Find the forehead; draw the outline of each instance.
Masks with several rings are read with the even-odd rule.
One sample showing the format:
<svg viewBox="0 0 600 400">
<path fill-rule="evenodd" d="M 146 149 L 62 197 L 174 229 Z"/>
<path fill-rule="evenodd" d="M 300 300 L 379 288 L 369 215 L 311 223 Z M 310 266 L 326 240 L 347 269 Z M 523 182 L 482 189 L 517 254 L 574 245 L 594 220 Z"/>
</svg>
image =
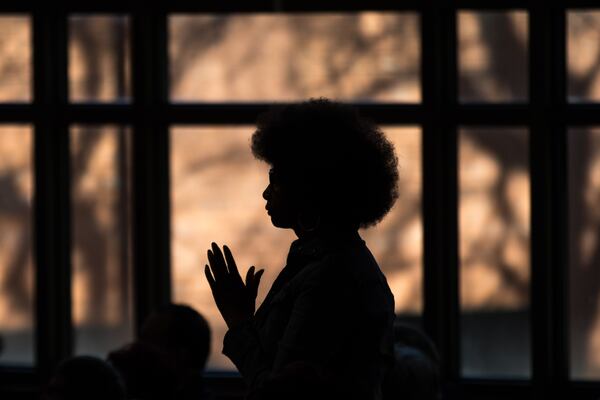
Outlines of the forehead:
<svg viewBox="0 0 600 400">
<path fill-rule="evenodd" d="M 281 178 L 281 173 L 280 175 L 279 170 L 274 167 L 271 167 L 269 170 L 269 177 L 270 179 L 274 179 Z"/>
</svg>

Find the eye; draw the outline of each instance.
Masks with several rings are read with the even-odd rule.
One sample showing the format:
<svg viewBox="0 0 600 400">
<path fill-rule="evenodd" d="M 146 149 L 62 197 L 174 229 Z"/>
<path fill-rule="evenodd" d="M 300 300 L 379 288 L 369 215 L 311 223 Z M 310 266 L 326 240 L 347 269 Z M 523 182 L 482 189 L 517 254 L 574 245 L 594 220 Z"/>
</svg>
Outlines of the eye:
<svg viewBox="0 0 600 400">
<path fill-rule="evenodd" d="M 269 177 L 270 183 L 274 184 L 278 184 L 278 178 L 276 173 L 272 168 L 269 172 Z"/>
</svg>

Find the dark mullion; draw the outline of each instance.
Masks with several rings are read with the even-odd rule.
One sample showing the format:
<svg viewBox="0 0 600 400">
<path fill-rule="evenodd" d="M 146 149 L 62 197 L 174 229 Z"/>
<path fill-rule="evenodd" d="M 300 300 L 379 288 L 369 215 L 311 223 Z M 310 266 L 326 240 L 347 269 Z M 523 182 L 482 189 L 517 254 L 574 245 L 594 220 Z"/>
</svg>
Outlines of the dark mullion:
<svg viewBox="0 0 600 400">
<path fill-rule="evenodd" d="M 483 3 L 477 0 L 449 0 L 450 4 L 451 4 L 458 9 L 463 10 L 490 11 L 504 11 L 512 9 L 525 9 L 529 7 L 538 0 L 496 0 L 486 1 Z"/>
<path fill-rule="evenodd" d="M 149 112 L 157 119 L 179 124 L 253 124 L 260 113 L 268 109 L 268 104 L 179 104 L 175 103 L 161 107 L 151 107 Z M 496 126 L 525 126 L 531 122 L 532 115 L 527 105 L 460 104 L 452 111 L 448 110 L 442 111 L 447 119 L 463 125 Z M 129 105 L 103 104 L 75 104 L 67 107 L 62 114 L 57 116 L 57 121 L 63 120 L 69 123 L 101 123 L 108 122 L 126 124 L 134 119 L 134 108 Z M 421 105 L 401 104 L 389 104 L 381 106 L 372 104 L 353 104 L 365 115 L 382 124 L 418 124 L 430 117 L 430 112 Z M 559 109 L 554 112 L 553 119 L 565 122 L 570 126 L 600 125 L 600 104 L 588 103 L 590 104 L 569 104 L 563 109 Z M 0 122 L 28 122 L 40 115 L 39 109 L 31 105 L 0 105 Z"/>
<path fill-rule="evenodd" d="M 268 109 L 270 104 L 266 103 L 185 104 L 174 103 L 163 107 L 152 108 L 151 113 L 159 119 L 179 124 L 226 124 L 237 125 L 254 124 L 258 115 Z M 444 110 L 443 113 L 446 120 L 455 123 L 460 121 L 466 124 L 479 125 L 524 125 L 529 123 L 530 115 L 527 105 L 503 105 L 495 107 L 490 105 L 478 105 L 472 104 Z M 419 124 L 430 117 L 429 111 L 421 104 L 368 104 L 351 102 L 362 114 L 381 124 Z M 129 119 L 131 110 L 124 106 L 108 106 L 100 108 L 82 105 L 68 110 L 68 119 L 85 121 L 102 120 L 109 118 L 119 121 Z"/>
<path fill-rule="evenodd" d="M 529 106 L 525 104 L 459 104 L 446 118 L 456 124 L 464 125 L 493 126 L 505 126 L 526 125 L 530 123 L 531 115 Z"/>
<path fill-rule="evenodd" d="M 260 113 L 268 109 L 270 103 L 215 103 L 209 104 L 195 103 L 172 103 L 167 105 L 150 107 L 149 111 L 155 118 L 173 123 L 192 124 L 253 124 Z M 447 110 L 442 111 L 447 119 L 463 125 L 516 126 L 527 126 L 533 118 L 528 104 L 481 104 L 469 103 L 457 105 L 453 111 Z M 134 119 L 134 108 L 127 104 L 69 104 L 62 114 L 56 116 L 57 120 L 63 120 L 69 123 L 101 123 L 109 121 L 114 123 L 127 124 Z M 418 124 L 430 117 L 430 111 L 420 104 L 376 104 L 352 103 L 365 115 L 382 124 Z M 600 103 L 584 103 L 580 104 L 568 104 L 554 111 L 552 117 L 556 120 L 565 122 L 569 125 L 582 126 L 600 124 Z M 0 109 L 0 122 L 28 122 L 40 116 L 40 108 L 30 104 L 1 104 Z"/>
<path fill-rule="evenodd" d="M 458 128 L 457 121 L 452 118 L 453 110 L 457 108 L 458 100 L 458 82 L 456 9 L 449 8 L 442 11 L 442 19 L 443 41 L 439 50 L 442 56 L 442 67 L 443 79 L 441 107 L 440 114 L 444 123 L 437 129 L 443 141 L 444 156 L 443 177 L 443 202 L 442 206 L 444 223 L 443 234 L 438 245 L 443 251 L 445 258 L 444 262 L 445 288 L 442 315 L 445 325 L 444 335 L 447 358 L 446 375 L 450 381 L 459 379 L 461 375 L 461 348 L 460 323 L 461 317 L 459 288 L 459 258 L 458 195 L 459 191 L 458 182 Z"/>
<path fill-rule="evenodd" d="M 545 273 L 550 260 L 544 247 L 549 244 L 547 232 L 548 227 L 548 208 L 546 195 L 548 183 L 546 173 L 549 150 L 548 142 L 544 136 L 548 134 L 544 116 L 545 112 L 550 111 L 549 99 L 550 93 L 548 86 L 552 76 L 548 71 L 548 45 L 545 35 L 550 24 L 541 9 L 539 7 L 530 9 L 529 20 L 530 53 L 529 57 L 530 97 L 532 108 L 532 124 L 530 128 L 530 141 L 531 211 L 531 285 L 530 304 L 532 372 L 532 379 L 537 399 L 546 394 L 545 387 L 551 384 L 552 370 L 550 363 L 552 350 L 550 346 L 549 336 L 550 328 L 548 311 L 550 306 L 549 298 L 550 290 L 549 274 Z"/>
<path fill-rule="evenodd" d="M 421 1 L 417 0 L 407 0 L 399 2 L 393 2 L 386 0 L 371 0 L 367 2 L 363 0 L 346 0 L 343 2 L 328 2 L 320 0 L 282 0 L 278 1 L 270 1 L 275 4 L 279 3 L 281 7 L 273 7 L 273 9 L 288 12 L 331 12 L 355 12 L 376 10 L 377 11 L 406 11 L 421 10 L 423 6 Z"/>
<path fill-rule="evenodd" d="M 569 382 L 565 393 L 567 393 L 569 398 L 581 400 L 598 400 L 598 396 L 600 392 L 600 385 L 597 381 L 593 382 Z"/>
<path fill-rule="evenodd" d="M 243 2 L 231 2 L 215 0 L 200 1 L 188 0 L 171 0 L 171 1 L 155 5 L 151 9 L 157 12 L 164 13 L 180 12 L 185 13 L 234 13 L 275 12 L 348 12 L 378 10 L 388 10 L 392 11 L 405 10 L 418 10 L 422 7 L 420 0 L 409 0 L 401 2 L 393 2 L 385 0 L 373 0 L 366 2 L 359 0 L 348 0 L 344 2 L 326 2 L 315 0 L 275 1 L 277 0 L 247 0 Z M 130 3 L 117 0 L 110 0 L 81 2 L 77 0 L 62 0 L 62 6 L 69 12 L 108 12 L 112 13 L 119 12 L 134 12 L 135 8 Z M 36 2 L 32 0 L 4 0 L 0 8 L 0 12 L 9 11 L 7 12 L 28 11 Z M 49 11 L 51 6 L 46 6 Z"/>
<path fill-rule="evenodd" d="M 557 116 L 552 123 L 553 129 L 551 155 L 551 172 L 554 198 L 550 212 L 555 216 L 552 227 L 552 257 L 554 264 L 552 271 L 552 285 L 554 292 L 551 297 L 553 312 L 551 345 L 554 349 L 552 362 L 554 366 L 554 379 L 561 385 L 565 395 L 569 379 L 569 341 L 568 334 L 570 323 L 567 313 L 569 297 L 568 292 L 568 272 L 569 264 L 568 245 L 569 241 L 568 218 L 568 201 L 569 195 L 567 178 L 568 174 L 567 153 L 567 128 L 564 117 L 567 104 L 567 18 L 566 9 L 561 7 L 555 7 L 551 16 L 552 28 L 555 36 L 551 43 L 552 47 L 554 86 L 552 90 L 552 96 L 553 108 Z"/>
<path fill-rule="evenodd" d="M 0 104 L 0 123 L 13 122 L 18 122 L 29 123 L 34 119 L 35 115 L 34 106 L 31 104 Z"/>
<path fill-rule="evenodd" d="M 171 284 L 171 229 L 170 180 L 170 120 L 159 114 L 159 122 L 156 127 L 157 134 L 155 160 L 157 169 L 156 194 L 158 202 L 157 207 L 158 224 L 157 229 L 158 240 L 162 245 L 159 256 L 160 261 L 158 275 L 160 286 L 158 296 L 159 304 L 166 304 L 172 301 Z M 169 62 L 168 43 L 168 13 L 165 11 L 157 13 L 156 22 L 153 29 L 156 33 L 154 60 L 155 66 L 155 104 L 162 109 L 166 109 L 168 104 L 170 76 L 168 66 Z"/>
<path fill-rule="evenodd" d="M 428 116 L 424 121 L 423 132 L 423 207 L 424 229 L 424 290 L 425 294 L 424 325 L 427 332 L 433 339 L 438 347 L 442 358 L 442 375 L 445 382 L 455 384 L 459 378 L 460 362 L 458 281 L 457 170 L 456 127 L 450 117 L 456 108 L 456 59 L 455 13 L 453 8 L 430 0 L 427 4 L 422 16 L 422 81 L 424 105 Z"/>
<path fill-rule="evenodd" d="M 70 104 L 64 113 L 64 118 L 66 122 L 71 124 L 75 123 L 88 124 L 114 123 L 119 124 L 129 124 L 134 118 L 134 109 L 132 105 L 128 104 Z M 151 115 L 157 115 L 158 110 Z"/>
<path fill-rule="evenodd" d="M 527 400 L 534 399 L 536 394 L 530 382 L 520 381 L 505 381 L 482 379 L 478 380 L 470 379 L 465 379 L 461 382 L 461 386 L 454 397 L 463 400 L 504 400 L 508 399 L 513 400 Z M 568 384 L 563 394 L 566 394 L 568 399 L 589 400 L 598 400 L 598 383 L 576 383 Z"/>
<path fill-rule="evenodd" d="M 587 104 L 568 104 L 565 106 L 566 110 L 559 110 L 559 115 L 565 123 L 570 126 L 577 125 L 575 126 L 598 125 L 600 122 L 600 103 L 589 103 Z"/>
<path fill-rule="evenodd" d="M 175 123 L 229 124 L 254 124 L 258 115 L 268 109 L 272 103 L 260 103 L 190 104 L 173 103 L 163 110 L 165 119 Z M 381 105 L 358 103 L 352 103 L 362 114 L 381 124 L 392 124 L 396 123 L 409 124 L 419 124 L 425 117 L 423 106 L 416 104 L 385 104 Z"/>
<path fill-rule="evenodd" d="M 28 399 L 35 400 L 39 399 L 39 394 L 36 389 L 40 383 L 36 381 L 36 377 L 32 372 L 31 368 L 0 366 L 0 397 L 4 399 Z"/>
<path fill-rule="evenodd" d="M 172 0 L 167 3 L 157 4 L 151 9 L 165 13 L 178 12 L 214 12 L 218 13 L 227 12 L 259 12 L 330 11 L 379 11 L 383 10 L 396 11 L 422 11 L 425 7 L 426 2 L 415 0 L 399 2 L 393 2 L 386 0 L 374 0 L 367 3 L 359 0 L 351 0 L 341 3 L 329 3 L 316 0 L 283 0 L 279 1 L 269 0 L 249 0 L 239 3 L 225 2 L 214 0 L 200 2 L 193 0 Z M 462 9 L 492 10 L 521 9 L 529 8 L 540 2 L 539 0 L 488 0 L 484 2 L 477 0 L 448 0 L 443 3 L 450 7 Z M 131 12 L 136 10 L 132 4 L 118 0 L 88 1 L 83 3 L 77 0 L 65 0 L 61 2 L 62 7 L 70 13 L 77 12 L 108 12 L 112 13 Z M 40 6 L 38 1 L 32 0 L 4 0 L 0 6 L 0 13 L 19 12 L 27 12 L 37 7 L 43 7 L 47 11 L 53 10 L 53 4 Z M 561 0 L 553 3 L 556 4 L 561 3 L 571 9 L 598 8 L 597 0 Z"/>
<path fill-rule="evenodd" d="M 564 127 L 558 119 L 564 99 L 558 98 L 565 93 L 556 83 L 565 79 L 564 71 L 561 67 L 565 62 L 558 57 L 564 56 L 564 49 L 558 49 L 565 44 L 564 23 L 556 24 L 563 21 L 560 7 L 536 3 L 530 10 L 530 91 L 532 110 L 532 120 L 530 140 L 531 208 L 531 312 L 532 376 L 535 398 L 546 398 L 552 395 L 565 396 L 566 381 L 564 351 L 565 351 L 563 318 L 564 310 L 562 286 L 565 282 L 560 279 L 565 265 L 563 249 L 567 242 L 560 242 L 561 234 L 557 231 L 564 228 L 565 203 L 559 199 L 565 174 L 564 157 L 560 156 L 566 150 L 560 149 L 564 136 Z"/>
<path fill-rule="evenodd" d="M 152 106 L 148 109 L 154 118 L 172 123 L 191 124 L 254 124 L 257 116 L 268 109 L 269 104 L 265 103 L 186 104 L 175 103 L 161 106 Z M 531 116 L 528 105 L 510 104 L 459 104 L 453 111 L 445 110 L 444 115 L 447 120 L 467 125 L 513 126 L 530 124 Z M 131 105 L 115 104 L 72 104 L 56 119 L 71 123 L 101 123 L 109 121 L 114 123 L 127 124 L 134 119 L 134 110 Z M 363 114 L 382 124 L 419 124 L 428 118 L 429 112 L 422 104 L 375 104 L 351 103 Z M 556 111 L 554 117 L 574 125 L 587 125 L 600 123 L 600 104 L 576 104 Z M 13 122 L 28 122 L 39 114 L 33 105 L 0 105 L 0 121 Z"/>
<path fill-rule="evenodd" d="M 460 386 L 451 397 L 463 400 L 478 400 L 482 399 L 491 400 L 504 400 L 508 399 L 515 400 L 528 400 L 532 399 L 533 392 L 531 383 L 524 381 L 488 380 L 489 379 L 463 379 Z"/>
<path fill-rule="evenodd" d="M 4 0 L 0 5 L 0 13 L 31 13 L 33 9 L 35 9 L 36 4 L 34 0 L 25 0 L 21 1 L 17 0 Z"/>
<path fill-rule="evenodd" d="M 571 10 L 572 9 L 598 9 L 599 5 L 597 0 L 562 0 L 557 2 L 562 8 Z"/>
<path fill-rule="evenodd" d="M 386 0 L 374 0 L 367 2 L 360 0 L 348 0 L 344 2 L 325 2 L 317 0 L 248 0 L 239 3 L 210 0 L 200 2 L 193 0 L 172 0 L 167 3 L 157 5 L 152 9 L 163 12 L 213 12 L 217 13 L 230 12 L 272 12 L 335 11 L 404 10 L 412 10 L 419 11 L 424 8 L 424 2 L 417 0 L 410 0 L 399 2 L 394 2 Z M 70 12 L 127 12 L 132 11 L 131 3 L 115 0 L 81 2 L 77 0 L 63 0 L 62 5 Z M 476 9 L 481 10 L 519 8 L 526 8 L 539 0 L 488 0 L 484 2 L 476 0 L 445 0 L 444 3 L 449 6 L 464 9 Z M 36 0 L 4 0 L 0 8 L 0 12 L 9 11 L 27 11 L 36 5 Z M 594 8 L 598 6 L 596 0 L 569 0 L 569 7 L 580 7 Z M 47 5 L 48 10 L 53 6 Z"/>
<path fill-rule="evenodd" d="M 164 14 L 148 11 L 141 7 L 132 14 L 133 106 L 133 244 L 135 325 L 138 332 L 143 322 L 154 309 L 170 301 L 169 244 L 168 140 L 165 123 L 159 119 L 155 111 L 162 109 L 166 103 L 166 93 L 162 86 L 166 79 L 163 66 L 166 61 L 164 51 L 166 47 L 166 18 Z"/>
<path fill-rule="evenodd" d="M 59 117 L 66 102 L 66 50 L 66 15 L 56 10 L 52 13 L 37 11 L 33 13 L 34 107 L 38 110 L 35 121 L 34 146 L 35 179 L 34 202 L 34 257 L 36 269 L 36 360 L 42 382 L 46 379 L 60 360 L 70 355 L 72 351 L 70 243 L 70 223 L 69 148 L 67 127 Z"/>
</svg>

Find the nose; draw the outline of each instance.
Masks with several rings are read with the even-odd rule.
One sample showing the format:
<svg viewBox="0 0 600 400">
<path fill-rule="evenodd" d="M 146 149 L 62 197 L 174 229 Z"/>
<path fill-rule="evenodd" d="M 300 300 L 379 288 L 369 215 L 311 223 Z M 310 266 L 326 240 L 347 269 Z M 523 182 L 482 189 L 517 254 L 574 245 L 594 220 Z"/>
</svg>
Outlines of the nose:
<svg viewBox="0 0 600 400">
<path fill-rule="evenodd" d="M 265 189 L 262 194 L 262 196 L 265 200 L 269 200 L 270 192 L 271 185 L 269 184 Z"/>
</svg>

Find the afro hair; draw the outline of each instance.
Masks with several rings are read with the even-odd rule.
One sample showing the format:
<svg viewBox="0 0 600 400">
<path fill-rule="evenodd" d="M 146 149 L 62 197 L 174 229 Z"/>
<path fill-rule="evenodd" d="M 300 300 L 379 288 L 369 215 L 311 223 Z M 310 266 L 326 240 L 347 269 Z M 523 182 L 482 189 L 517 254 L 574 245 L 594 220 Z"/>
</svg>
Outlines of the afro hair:
<svg viewBox="0 0 600 400">
<path fill-rule="evenodd" d="M 388 213 L 398 196 L 398 161 L 392 144 L 375 124 L 361 116 L 353 106 L 320 98 L 289 105 L 277 106 L 259 116 L 251 145 L 254 156 L 280 171 L 285 183 L 299 201 L 314 205 L 331 219 L 337 222 L 365 228 L 376 224 Z"/>
</svg>

